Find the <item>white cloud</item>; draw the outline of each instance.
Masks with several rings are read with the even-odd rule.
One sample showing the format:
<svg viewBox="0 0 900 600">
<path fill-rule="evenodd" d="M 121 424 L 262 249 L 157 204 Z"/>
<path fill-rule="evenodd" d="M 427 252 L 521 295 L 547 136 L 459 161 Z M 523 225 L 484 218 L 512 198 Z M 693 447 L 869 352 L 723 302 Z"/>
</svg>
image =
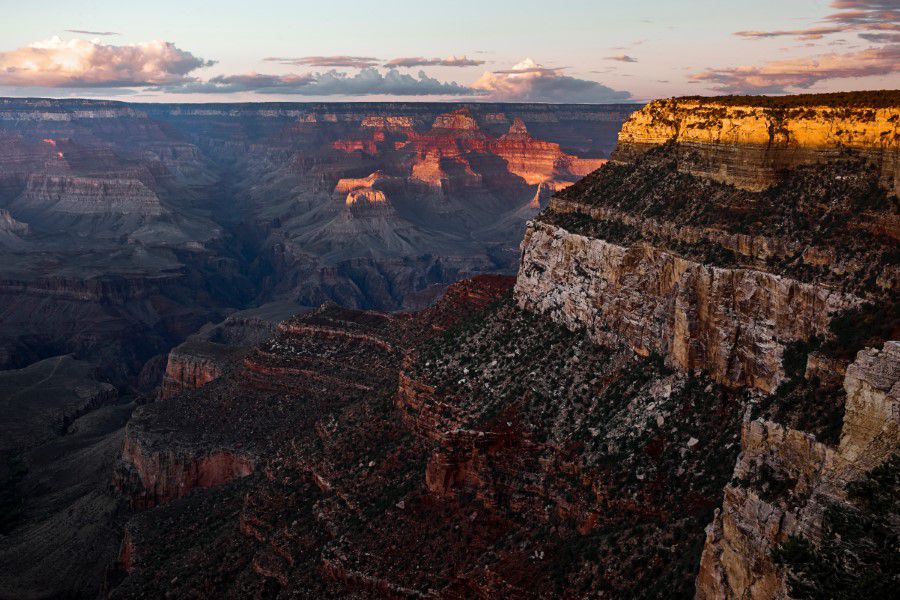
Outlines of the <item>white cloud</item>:
<svg viewBox="0 0 900 600">
<path fill-rule="evenodd" d="M 160 41 L 118 46 L 80 39 L 65 41 L 55 37 L 48 40 L 7 52 L 0 52 L 0 85 L 26 87 L 122 87 L 171 84 L 193 80 L 187 75 L 197 69 L 213 64 L 178 48 L 172 43 Z"/>
<path fill-rule="evenodd" d="M 564 75 L 561 68 L 547 68 L 529 59 L 525 59 L 511 69 L 484 73 L 471 87 L 493 100 L 543 102 L 604 103 L 627 101 L 632 95 L 625 91 L 617 91 L 597 82 Z"/>
<path fill-rule="evenodd" d="M 310 96 L 323 96 L 338 95 L 353 96 L 376 95 L 415 96 L 442 95 L 469 95 L 474 92 L 468 87 L 454 82 L 443 82 L 428 76 L 420 71 L 417 78 L 392 69 L 383 74 L 374 68 L 366 68 L 353 75 L 332 70 L 324 73 L 276 75 L 256 74 L 217 76 L 205 82 L 192 82 L 171 86 L 161 86 L 161 91 L 177 93 L 225 93 L 252 92 L 274 94 L 292 94 Z"/>
</svg>

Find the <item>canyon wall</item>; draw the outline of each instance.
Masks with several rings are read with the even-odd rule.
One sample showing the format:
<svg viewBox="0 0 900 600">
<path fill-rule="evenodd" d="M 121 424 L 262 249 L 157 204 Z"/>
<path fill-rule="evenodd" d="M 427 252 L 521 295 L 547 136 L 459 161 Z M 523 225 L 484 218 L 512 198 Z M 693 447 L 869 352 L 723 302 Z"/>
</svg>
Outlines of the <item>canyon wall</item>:
<svg viewBox="0 0 900 600">
<path fill-rule="evenodd" d="M 825 334 L 831 315 L 858 305 L 862 299 L 769 273 L 743 269 L 725 269 L 690 261 L 648 245 L 620 246 L 534 221 L 526 232 L 516 294 L 521 308 L 542 312 L 573 328 L 584 327 L 597 342 L 608 342 L 614 335 L 625 340 L 640 354 L 658 353 L 683 370 L 704 370 L 721 383 L 773 392 L 782 379 L 781 361 L 785 344 Z"/>
<path fill-rule="evenodd" d="M 516 295 L 521 307 L 546 314 L 570 327 L 584 327 L 596 340 L 623 339 L 641 354 L 659 353 L 671 364 L 685 370 L 703 370 L 721 383 L 773 392 L 783 380 L 782 355 L 787 344 L 827 337 L 831 318 L 898 290 L 897 265 L 889 256 L 898 238 L 893 187 L 872 193 L 867 177 L 883 178 L 860 165 L 855 150 L 890 167 L 897 149 L 895 108 L 819 107 L 816 103 L 785 109 L 688 99 L 654 102 L 633 114 L 622 128 L 614 162 L 556 196 L 546 211 L 529 223 L 523 243 Z M 728 157 L 710 157 L 720 168 L 714 185 L 697 181 L 713 174 L 684 167 L 683 153 L 700 143 L 723 148 L 736 160 L 754 162 L 761 146 L 774 146 L 788 151 L 840 147 L 852 154 L 842 158 L 802 156 L 768 171 L 759 165 L 749 166 L 746 173 L 762 173 L 759 184 L 744 182 Z M 853 233 L 828 224 L 828 210 L 843 213 Z M 826 191 L 852 177 L 861 178 L 858 190 Z M 769 138 L 776 115 L 786 138 Z M 827 209 L 822 208 L 829 192 L 838 200 Z M 815 165 L 829 158 L 846 167 Z M 877 228 L 862 224 L 866 218 L 884 224 Z M 815 190 L 814 175 L 828 173 Z M 732 184 L 749 190 L 728 191 Z M 766 193 L 749 191 L 774 186 Z M 865 210 L 860 204 L 877 202 Z"/>
<path fill-rule="evenodd" d="M 846 99 L 821 95 L 804 101 L 802 97 L 780 101 L 776 99 L 754 100 L 746 98 L 713 102 L 703 99 L 684 98 L 654 101 L 630 118 L 623 127 L 615 156 L 617 160 L 627 161 L 652 147 L 672 143 L 678 148 L 681 170 L 752 190 L 762 190 L 773 184 L 782 172 L 800 165 L 828 161 L 849 149 L 859 151 L 875 163 L 884 185 L 900 194 L 900 126 L 895 107 L 888 99 L 884 102 L 858 94 L 860 102 L 853 102 L 853 93 Z"/>
<path fill-rule="evenodd" d="M 697 598 L 788 598 L 799 585 L 816 586 L 809 562 L 792 567 L 798 548 L 809 548 L 819 569 L 841 569 L 839 560 L 819 547 L 840 548 L 835 514 L 865 514 L 856 491 L 880 469 L 893 469 L 898 448 L 900 346 L 896 341 L 898 166 L 900 102 L 888 96 L 853 94 L 854 102 L 841 106 L 838 97 L 775 99 L 680 99 L 652 102 L 624 124 L 612 162 L 554 197 L 545 211 L 527 225 L 514 297 L 519 306 L 586 334 L 602 345 L 623 342 L 643 357 L 657 355 L 677 370 L 706 374 L 726 387 L 756 390 L 760 403 L 747 408 L 742 429 L 741 453 L 721 506 L 708 529 L 697 582 Z M 854 582 L 858 574 L 849 572 L 842 581 Z M 840 213 L 840 226 L 828 223 Z"/>
<path fill-rule="evenodd" d="M 726 486 L 723 505 L 709 528 L 697 583 L 697 598 L 740 598 L 763 599 L 790 597 L 782 570 L 776 566 L 772 553 L 791 536 L 801 535 L 814 540 L 821 540 L 826 509 L 847 503 L 848 484 L 857 481 L 895 455 L 900 447 L 900 342 L 887 342 L 882 349 L 863 349 L 847 370 L 843 386 L 846 393 L 846 409 L 839 446 L 832 447 L 817 441 L 809 434 L 766 420 L 746 420 L 743 427 L 742 450 L 731 483 Z"/>
</svg>

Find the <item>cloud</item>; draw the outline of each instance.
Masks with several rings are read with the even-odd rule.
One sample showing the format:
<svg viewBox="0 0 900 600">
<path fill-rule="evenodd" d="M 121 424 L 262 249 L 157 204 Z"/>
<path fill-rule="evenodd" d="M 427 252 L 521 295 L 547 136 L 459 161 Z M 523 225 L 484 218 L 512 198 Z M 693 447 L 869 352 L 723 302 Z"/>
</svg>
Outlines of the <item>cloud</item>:
<svg viewBox="0 0 900 600">
<path fill-rule="evenodd" d="M 377 66 L 381 61 L 376 57 L 356 56 L 338 55 L 336 56 L 309 56 L 296 58 L 274 57 L 266 57 L 264 61 L 296 66 L 304 66 L 342 68 L 344 67 L 360 69 Z"/>
<path fill-rule="evenodd" d="M 66 32 L 84 35 L 103 36 L 114 36 L 121 35 L 117 32 L 107 31 L 96 31 L 73 29 L 67 29 Z"/>
<path fill-rule="evenodd" d="M 831 7 L 842 11 L 826 16 L 826 20 L 849 24 L 880 24 L 886 22 L 900 22 L 900 3 L 896 0 L 836 0 L 831 3 Z"/>
<path fill-rule="evenodd" d="M 810 57 L 785 60 L 771 61 L 759 66 L 742 66 L 733 68 L 715 69 L 692 75 L 693 81 L 714 83 L 717 91 L 729 93 L 786 93 L 788 87 L 807 88 L 820 81 L 836 79 L 883 75 L 900 72 L 900 44 L 868 49 L 854 53 L 842 54 L 834 53 Z"/>
<path fill-rule="evenodd" d="M 858 37 L 874 43 L 900 43 L 900 33 L 860 33 Z"/>
<path fill-rule="evenodd" d="M 634 63 L 638 62 L 636 58 L 628 55 L 622 54 L 623 55 L 609 56 L 605 57 L 605 60 L 609 60 L 628 63 Z"/>
<path fill-rule="evenodd" d="M 625 101 L 631 98 L 630 92 L 614 90 L 597 82 L 575 78 L 563 74 L 561 68 L 546 68 L 530 59 L 526 59 L 509 70 L 486 72 L 472 85 L 473 89 L 484 94 L 491 100 L 543 102 L 606 103 Z"/>
<path fill-rule="evenodd" d="M 469 59 L 465 55 L 455 56 L 456 55 L 443 58 L 403 57 L 390 60 L 384 66 L 388 68 L 397 67 L 407 68 L 425 66 L 464 67 L 480 66 L 486 63 L 482 60 Z"/>
<path fill-rule="evenodd" d="M 7 52 L 0 52 L 0 85 L 26 87 L 66 87 L 79 88 L 102 87 L 126 87 L 175 84 L 194 80 L 188 75 L 195 70 L 213 64 L 178 48 L 170 42 L 156 41 L 139 44 L 117 46 L 79 39 L 66 42 L 55 36 L 49 40 Z"/>
<path fill-rule="evenodd" d="M 176 93 L 226 93 L 249 92 L 272 94 L 291 94 L 307 96 L 329 96 L 333 95 L 352 96 L 377 95 L 410 96 L 425 96 L 444 95 L 449 96 L 472 95 L 473 89 L 455 82 L 442 82 L 419 71 L 418 78 L 392 69 L 383 74 L 374 68 L 366 68 L 353 75 L 332 70 L 324 73 L 278 75 L 256 74 L 217 76 L 205 82 L 192 82 L 171 86 L 162 86 L 155 90 Z"/>
<path fill-rule="evenodd" d="M 827 35 L 852 32 L 858 32 L 860 37 L 872 41 L 895 41 L 896 39 L 889 36 L 874 36 L 868 32 L 900 32 L 900 0 L 835 0 L 829 5 L 838 11 L 823 18 L 825 25 L 797 29 L 768 31 L 737 31 L 735 35 L 746 38 L 755 39 L 781 37 L 794 37 L 801 40 L 815 40 Z"/>
<path fill-rule="evenodd" d="M 846 28 L 842 26 L 834 26 L 826 27 L 813 27 L 801 29 L 768 31 L 738 31 L 733 34 L 739 37 L 750 38 L 770 38 L 790 36 L 803 40 L 808 40 L 819 39 L 826 35 L 845 32 Z"/>
</svg>

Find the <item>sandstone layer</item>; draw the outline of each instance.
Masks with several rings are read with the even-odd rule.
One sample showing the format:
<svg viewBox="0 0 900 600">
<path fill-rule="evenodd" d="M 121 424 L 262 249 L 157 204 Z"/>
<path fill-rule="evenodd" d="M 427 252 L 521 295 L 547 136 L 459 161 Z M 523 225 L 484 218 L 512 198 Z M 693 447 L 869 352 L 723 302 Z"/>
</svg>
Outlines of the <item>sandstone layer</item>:
<svg viewBox="0 0 900 600">
<path fill-rule="evenodd" d="M 762 190 L 772 185 L 783 171 L 805 164 L 827 161 L 849 149 L 859 151 L 875 162 L 885 185 L 900 194 L 900 123 L 897 118 L 900 101 L 895 92 L 886 92 L 884 98 L 863 92 L 846 94 L 803 96 L 783 100 L 736 98 L 719 101 L 697 98 L 683 98 L 655 101 L 634 115 L 623 125 L 616 154 L 617 160 L 628 160 L 648 148 L 670 143 L 679 148 L 680 169 L 751 190 Z"/>
<path fill-rule="evenodd" d="M 846 410 L 839 446 L 833 447 L 818 442 L 808 434 L 765 420 L 747 420 L 743 427 L 741 456 L 735 468 L 734 479 L 725 489 L 724 503 L 709 528 L 697 585 L 697 598 L 743 598 L 762 599 L 791 597 L 782 571 L 773 561 L 773 552 L 791 536 L 802 535 L 817 541 L 821 540 L 826 509 L 847 503 L 848 484 L 857 481 L 896 454 L 900 445 L 900 342 L 889 342 L 881 349 L 864 349 L 848 368 L 844 382 Z"/>
<path fill-rule="evenodd" d="M 523 242 L 522 265 L 515 292 L 521 307 L 545 313 L 573 328 L 584 327 L 600 342 L 614 335 L 623 338 L 642 356 L 654 352 L 664 355 L 674 365 L 685 370 L 706 370 L 716 381 L 737 387 L 751 387 L 772 393 L 782 379 L 781 364 L 784 344 L 826 334 L 831 315 L 857 306 L 862 299 L 764 272 L 706 266 L 644 244 L 624 247 L 569 232 L 561 228 L 534 221 L 529 227 Z"/>
</svg>

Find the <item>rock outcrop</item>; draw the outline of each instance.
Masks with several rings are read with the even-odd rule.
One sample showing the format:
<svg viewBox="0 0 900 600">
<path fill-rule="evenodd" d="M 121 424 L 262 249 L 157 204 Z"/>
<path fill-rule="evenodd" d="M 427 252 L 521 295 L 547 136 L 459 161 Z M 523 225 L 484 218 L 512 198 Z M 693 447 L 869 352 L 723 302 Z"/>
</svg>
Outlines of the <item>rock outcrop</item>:
<svg viewBox="0 0 900 600">
<path fill-rule="evenodd" d="M 772 553 L 791 536 L 801 535 L 816 542 L 821 541 L 825 513 L 829 507 L 846 503 L 848 486 L 891 458 L 900 449 L 900 343 L 891 341 L 881 349 L 863 349 L 848 368 L 844 382 L 846 409 L 839 446 L 834 447 L 818 442 L 808 434 L 765 420 L 747 420 L 743 426 L 742 451 L 731 482 L 726 488 L 723 505 L 709 528 L 697 583 L 697 598 L 738 598 L 765 599 L 790 597 L 782 569 L 775 564 Z"/>
<path fill-rule="evenodd" d="M 882 98 L 871 92 L 790 97 L 783 99 L 737 97 L 712 101 L 701 98 L 684 98 L 655 101 L 633 115 L 623 126 L 615 159 L 626 161 L 653 147 L 673 142 L 679 149 L 679 169 L 750 190 L 762 190 L 772 185 L 783 171 L 805 164 L 824 162 L 837 156 L 848 149 L 859 151 L 875 162 L 885 185 L 900 194 L 900 124 L 897 119 L 897 100 L 895 92 L 886 92 Z"/>
<path fill-rule="evenodd" d="M 252 460 L 238 452 L 229 449 L 187 452 L 171 449 L 158 448 L 152 451 L 140 443 L 127 430 L 122 455 L 124 461 L 116 474 L 118 488 L 129 493 L 130 506 L 137 509 L 147 508 L 185 496 L 195 489 L 218 486 L 239 477 L 244 477 L 253 472 L 254 466 Z"/>
<path fill-rule="evenodd" d="M 279 322 L 304 311 L 303 307 L 291 302 L 275 302 L 253 309 L 236 312 L 217 325 L 208 324 L 169 353 L 159 393 L 161 399 L 170 398 L 180 393 L 199 388 L 218 378 L 238 364 L 251 351 L 254 346 L 271 335 Z"/>
<path fill-rule="evenodd" d="M 522 263 L 515 292 L 521 307 L 547 314 L 573 328 L 584 327 L 597 341 L 608 341 L 613 335 L 627 341 L 637 352 L 645 356 L 655 351 L 683 370 L 705 370 L 718 382 L 737 387 L 751 387 L 772 393 L 782 379 L 782 356 L 785 344 L 826 334 L 831 316 L 861 304 L 861 298 L 764 272 L 742 269 L 725 269 L 690 261 L 648 245 L 620 246 L 536 221 L 529 226 L 523 244 Z"/>
<path fill-rule="evenodd" d="M 158 197 L 138 180 L 106 179 L 34 175 L 29 178 L 23 196 L 13 203 L 13 208 L 21 212 L 43 211 L 73 215 L 118 215 L 159 216 L 162 212 Z"/>
<path fill-rule="evenodd" d="M 123 456 L 116 474 L 116 485 L 134 508 L 146 508 L 186 496 L 194 489 L 216 486 L 250 474 L 275 453 L 284 450 L 298 429 L 311 428 L 323 410 L 334 410 L 361 395 L 369 394 L 396 380 L 396 365 L 408 336 L 426 335 L 473 306 L 484 306 L 511 283 L 507 278 L 488 278 L 470 294 L 465 284 L 449 294 L 445 305 L 424 311 L 417 319 L 373 313 L 353 313 L 332 305 L 277 325 L 274 336 L 253 351 L 244 351 L 243 362 L 204 382 L 209 370 L 168 373 L 162 396 L 157 402 L 139 407 L 126 429 Z M 183 346 L 191 361 L 199 361 L 191 351 L 203 340 L 193 339 Z M 232 357 L 241 355 L 241 347 L 219 345 L 219 355 L 229 351 Z M 170 367 L 179 366 L 177 351 L 170 358 Z M 282 401 L 272 401 L 271 393 L 285 394 Z M 184 378 L 201 375 L 200 381 Z"/>
<path fill-rule="evenodd" d="M 572 182 L 605 164 L 606 159 L 583 159 L 563 153 L 558 144 L 537 140 L 531 137 L 524 123 L 520 118 L 516 118 L 507 133 L 499 138 L 492 146 L 493 151 L 507 162 L 510 172 L 521 177 L 530 185 L 550 185 L 556 190 L 564 188 Z"/>
<path fill-rule="evenodd" d="M 9 212 L 4 209 L 0 209 L 0 247 L 12 250 L 21 250 L 27 247 L 27 243 L 23 238 L 28 236 L 30 229 L 28 225 L 13 218 Z"/>
</svg>

